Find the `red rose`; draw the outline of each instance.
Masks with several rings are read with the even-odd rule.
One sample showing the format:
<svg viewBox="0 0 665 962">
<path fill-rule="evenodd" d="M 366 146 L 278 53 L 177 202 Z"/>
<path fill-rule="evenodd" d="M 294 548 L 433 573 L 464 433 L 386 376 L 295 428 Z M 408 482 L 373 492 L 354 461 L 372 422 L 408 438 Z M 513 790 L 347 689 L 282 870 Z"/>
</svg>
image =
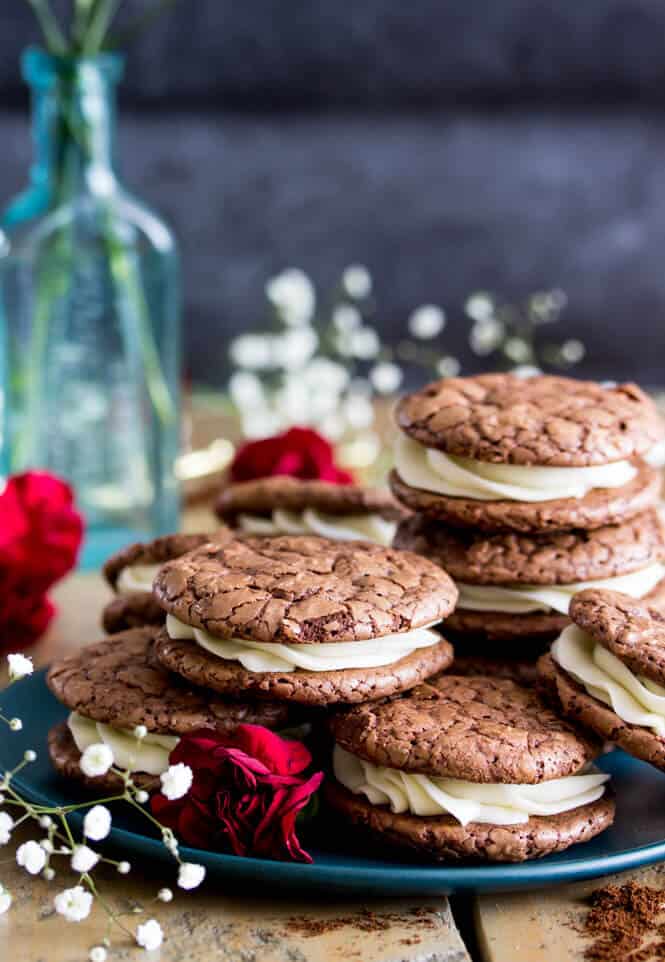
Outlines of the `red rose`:
<svg viewBox="0 0 665 962">
<path fill-rule="evenodd" d="M 294 427 L 281 434 L 260 440 L 247 442 L 238 449 L 230 467 L 231 482 L 239 482 L 277 475 L 285 475 L 307 480 L 321 480 L 339 484 L 351 484 L 354 480 L 351 474 L 335 465 L 333 446 L 316 431 L 309 428 Z"/>
<path fill-rule="evenodd" d="M 47 473 L 29 472 L 10 478 L 0 496 L 0 647 L 6 646 L 15 650 L 26 646 L 42 634 L 56 610 L 46 596 L 48 589 L 74 566 L 82 538 L 83 521 L 74 508 L 71 488 L 61 480 Z"/>
<path fill-rule="evenodd" d="M 302 849 L 296 833 L 296 818 L 322 783 L 323 772 L 301 777 L 311 763 L 311 755 L 302 743 L 285 739 L 261 726 L 239 725 L 232 734 L 222 735 L 209 731 L 183 736 L 170 756 L 170 764 L 185 763 L 193 770 L 193 783 L 187 795 L 171 802 L 162 793 L 152 796 L 152 811 L 161 823 L 173 829 L 181 840 L 192 846 L 232 852 L 236 855 L 311 862 L 311 856 Z"/>
</svg>

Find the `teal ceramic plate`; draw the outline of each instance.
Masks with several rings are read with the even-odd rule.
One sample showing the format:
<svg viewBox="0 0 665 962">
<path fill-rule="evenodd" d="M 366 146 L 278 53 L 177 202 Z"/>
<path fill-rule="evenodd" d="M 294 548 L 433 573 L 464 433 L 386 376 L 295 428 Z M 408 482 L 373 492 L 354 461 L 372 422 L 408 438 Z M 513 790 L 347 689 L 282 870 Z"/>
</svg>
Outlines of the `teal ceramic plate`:
<svg viewBox="0 0 665 962">
<path fill-rule="evenodd" d="M 264 887 L 272 893 L 289 888 L 329 894 L 388 895 L 429 895 L 471 891 L 492 892 L 535 887 L 590 878 L 665 860 L 665 774 L 616 750 L 602 758 L 599 765 L 611 774 L 618 807 L 615 826 L 585 845 L 575 846 L 561 854 L 515 865 L 451 866 L 427 866 L 361 857 L 344 849 L 344 839 L 327 839 L 329 847 L 310 845 L 315 864 L 307 865 L 236 857 L 182 847 L 183 858 L 205 864 L 211 878 L 238 886 Z M 0 768 L 14 767 L 29 746 L 38 752 L 38 759 L 15 778 L 16 787 L 34 802 L 53 805 L 71 803 L 80 797 L 74 788 L 55 775 L 49 766 L 46 740 L 49 727 L 64 719 L 67 711 L 52 697 L 45 685 L 43 673 L 37 673 L 0 694 L 0 708 L 8 717 L 19 716 L 24 720 L 23 732 L 3 735 L 0 744 Z M 122 849 L 123 857 L 138 863 L 140 859 L 161 860 L 169 858 L 159 840 L 145 833 L 145 823 L 137 821 L 118 806 L 114 814 L 114 826 L 109 842 Z"/>
</svg>

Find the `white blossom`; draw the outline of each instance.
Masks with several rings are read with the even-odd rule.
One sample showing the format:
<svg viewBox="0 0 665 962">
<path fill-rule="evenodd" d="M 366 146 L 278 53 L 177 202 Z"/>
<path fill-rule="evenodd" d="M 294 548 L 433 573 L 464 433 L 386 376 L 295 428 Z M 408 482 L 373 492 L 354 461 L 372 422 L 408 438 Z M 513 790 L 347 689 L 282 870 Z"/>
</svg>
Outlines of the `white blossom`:
<svg viewBox="0 0 665 962">
<path fill-rule="evenodd" d="M 100 856 L 88 846 L 83 844 L 75 847 L 71 859 L 71 866 L 74 871 L 80 873 L 87 873 L 92 870 L 99 861 Z"/>
<path fill-rule="evenodd" d="M 344 402 L 342 406 L 343 413 L 349 426 L 355 429 L 360 429 L 368 427 L 373 423 L 375 413 L 373 404 L 368 398 L 363 395 L 357 394 L 352 394 Z"/>
<path fill-rule="evenodd" d="M 0 814 L 0 845 L 5 845 L 9 843 L 11 836 L 11 832 L 14 826 L 14 821 L 8 813 L 2 811 Z"/>
<path fill-rule="evenodd" d="M 119 874 L 125 875 L 130 873 L 131 869 L 131 864 L 127 861 L 120 861 L 117 866 L 116 869 Z"/>
<path fill-rule="evenodd" d="M 107 958 L 107 949 L 103 946 L 99 945 L 91 948 L 89 954 L 89 962 L 106 962 Z"/>
<path fill-rule="evenodd" d="M 235 371 L 229 380 L 229 392 L 232 400 L 239 407 L 248 404 L 254 404 L 262 402 L 264 394 L 263 387 L 259 378 L 254 374 L 248 371 Z"/>
<path fill-rule="evenodd" d="M 421 339 L 431 339 L 440 334 L 444 327 L 446 322 L 446 317 L 445 313 L 438 305 L 427 304 L 419 307 L 413 311 L 408 320 L 408 327 L 411 334 L 415 337 Z"/>
<path fill-rule="evenodd" d="M 528 344 L 522 337 L 512 336 L 507 339 L 503 347 L 504 352 L 509 359 L 518 364 L 524 363 L 528 361 L 530 354 L 530 349 Z"/>
<path fill-rule="evenodd" d="M 230 342 L 229 353 L 232 363 L 238 367 L 256 370 L 264 370 L 274 367 L 273 348 L 273 340 L 271 336 L 263 334 L 247 334 L 235 338 Z"/>
<path fill-rule="evenodd" d="M 362 360 L 370 360 L 377 356 L 381 347 L 379 338 L 376 330 L 370 327 L 364 326 L 350 332 L 349 338 L 349 350 L 352 355 Z"/>
<path fill-rule="evenodd" d="M 83 773 L 89 777 L 96 777 L 105 775 L 109 770 L 113 764 L 114 760 L 113 752 L 109 746 L 100 742 L 88 746 L 83 753 L 80 759 L 80 767 Z"/>
<path fill-rule="evenodd" d="M 343 416 L 338 412 L 332 412 L 324 417 L 320 423 L 320 429 L 325 436 L 331 440 L 335 441 L 342 437 L 346 430 L 346 422 Z"/>
<path fill-rule="evenodd" d="M 356 306 L 346 303 L 342 303 L 335 307 L 332 314 L 332 322 L 339 334 L 347 334 L 362 325 L 362 315 Z"/>
<path fill-rule="evenodd" d="M 315 291 L 312 283 L 308 276 L 301 270 L 296 268 L 288 268 L 266 282 L 265 292 L 268 299 L 273 305 L 284 322 L 291 326 L 305 325 L 311 320 L 314 310 L 316 299 Z"/>
<path fill-rule="evenodd" d="M 42 815 L 39 820 L 39 826 L 43 829 L 47 830 L 53 826 L 53 819 L 48 815 Z"/>
<path fill-rule="evenodd" d="M 52 881 L 55 877 L 55 871 L 51 866 L 46 866 L 42 873 L 42 877 L 47 881 Z"/>
<path fill-rule="evenodd" d="M 86 813 L 83 823 L 83 832 L 86 837 L 95 841 L 100 841 L 107 837 L 111 828 L 111 815 L 108 809 L 101 805 L 95 805 Z"/>
<path fill-rule="evenodd" d="M 6 913 L 10 907 L 12 903 L 12 897 L 11 895 L 0 882 L 0 916 Z"/>
<path fill-rule="evenodd" d="M 382 394 L 391 394 L 398 390 L 403 378 L 403 373 L 401 369 L 397 364 L 390 362 L 382 362 L 377 364 L 370 370 L 369 375 L 370 381 L 378 392 Z"/>
<path fill-rule="evenodd" d="M 36 761 L 37 757 L 37 753 L 31 749 L 27 749 L 24 753 L 23 757 L 25 761 L 31 763 Z"/>
<path fill-rule="evenodd" d="M 160 925 L 156 920 L 151 919 L 137 927 L 136 934 L 136 940 L 137 944 L 148 951 L 155 950 L 161 946 L 163 939 L 163 933 Z"/>
<path fill-rule="evenodd" d="M 183 763 L 169 766 L 168 770 L 160 775 L 162 793 L 170 800 L 175 800 L 184 797 L 188 792 L 191 787 L 193 779 L 193 773 L 191 768 L 187 765 Z"/>
<path fill-rule="evenodd" d="M 44 838 L 39 843 L 42 849 L 48 854 L 52 854 L 54 850 L 53 844 L 50 838 Z"/>
<path fill-rule="evenodd" d="M 57 913 L 65 917 L 68 921 L 77 922 L 81 921 L 88 917 L 92 906 L 93 899 L 92 894 L 80 885 L 69 888 L 57 894 L 54 899 L 54 906 Z"/>
<path fill-rule="evenodd" d="M 465 303 L 465 313 L 474 320 L 481 323 L 492 318 L 494 311 L 494 304 L 492 298 L 487 294 L 483 292 L 479 292 L 470 296 Z"/>
<path fill-rule="evenodd" d="M 322 391 L 339 394 L 346 388 L 349 382 L 349 374 L 344 365 L 325 357 L 317 357 L 312 359 L 302 373 L 303 378 L 309 389 L 317 392 Z"/>
<path fill-rule="evenodd" d="M 358 264 L 353 264 L 346 267 L 342 275 L 342 285 L 346 293 L 351 297 L 355 299 L 362 299 L 367 297 L 372 291 L 372 278 L 370 272 L 364 265 Z"/>
<path fill-rule="evenodd" d="M 144 724 L 140 724 L 135 727 L 133 731 L 134 737 L 138 740 L 143 740 L 147 736 L 148 732 L 147 728 Z"/>
<path fill-rule="evenodd" d="M 160 901 L 166 903 L 170 903 L 173 899 L 173 891 L 169 888 L 163 888 L 159 890 L 157 897 Z"/>
<path fill-rule="evenodd" d="M 505 328 L 503 323 L 493 318 L 482 321 L 479 321 L 472 326 L 470 333 L 470 346 L 475 353 L 481 356 L 487 355 L 493 352 L 500 344 L 505 334 Z"/>
<path fill-rule="evenodd" d="M 577 363 L 584 358 L 586 351 L 584 344 L 580 340 L 574 339 L 566 340 L 561 347 L 561 355 L 564 361 L 573 364 Z"/>
<path fill-rule="evenodd" d="M 144 804 L 148 802 L 149 798 L 149 793 L 144 790 L 140 790 L 136 792 L 135 799 L 140 804 Z"/>
<path fill-rule="evenodd" d="M 21 718 L 15 717 L 9 720 L 9 727 L 12 732 L 17 732 L 23 730 L 23 724 Z"/>
<path fill-rule="evenodd" d="M 318 346 L 318 336 L 314 329 L 308 326 L 304 326 L 293 330 L 289 330 L 273 338 L 273 346 L 275 365 L 288 370 L 302 368 L 314 355 Z"/>
<path fill-rule="evenodd" d="M 9 654 L 7 657 L 9 672 L 9 679 L 14 682 L 32 674 L 34 670 L 34 666 L 32 660 L 28 657 L 21 654 Z"/>
<path fill-rule="evenodd" d="M 454 377 L 459 374 L 461 366 L 459 361 L 455 358 L 451 356 L 442 356 L 436 364 L 437 373 L 442 377 Z"/>
<path fill-rule="evenodd" d="M 31 840 L 22 844 L 18 849 L 16 853 L 16 860 L 18 865 L 26 870 L 29 874 L 36 875 L 40 873 L 46 864 L 47 855 L 43 848 L 35 841 Z"/>
<path fill-rule="evenodd" d="M 178 886 L 186 890 L 190 890 L 198 887 L 203 881 L 206 874 L 206 870 L 204 866 L 199 864 L 185 862 L 180 865 L 178 877 Z"/>
</svg>

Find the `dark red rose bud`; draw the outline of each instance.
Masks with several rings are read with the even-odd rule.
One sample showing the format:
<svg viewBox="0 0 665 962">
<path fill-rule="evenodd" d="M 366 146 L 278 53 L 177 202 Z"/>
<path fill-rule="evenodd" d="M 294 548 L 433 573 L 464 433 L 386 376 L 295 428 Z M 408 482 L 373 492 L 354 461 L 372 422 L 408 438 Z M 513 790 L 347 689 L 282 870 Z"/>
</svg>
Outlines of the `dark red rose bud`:
<svg viewBox="0 0 665 962">
<path fill-rule="evenodd" d="M 337 484 L 352 484 L 354 479 L 349 472 L 336 466 L 334 460 L 334 450 L 330 442 L 313 429 L 294 427 L 281 434 L 260 440 L 247 442 L 238 449 L 230 467 L 230 478 L 232 482 L 239 482 L 277 475 L 284 475 L 306 480 L 322 480 Z"/>
</svg>

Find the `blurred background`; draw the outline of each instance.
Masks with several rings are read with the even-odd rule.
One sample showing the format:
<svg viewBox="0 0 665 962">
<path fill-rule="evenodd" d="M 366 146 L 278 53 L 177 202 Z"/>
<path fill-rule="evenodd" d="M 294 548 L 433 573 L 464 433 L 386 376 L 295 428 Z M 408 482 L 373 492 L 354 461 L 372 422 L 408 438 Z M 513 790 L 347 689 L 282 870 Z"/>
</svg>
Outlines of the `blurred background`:
<svg viewBox="0 0 665 962">
<path fill-rule="evenodd" d="M 564 0 L 560 2 L 467 0 L 366 0 L 356 5 L 307 0 L 182 1 L 131 45 L 120 95 L 120 160 L 125 182 L 163 215 L 179 239 L 184 265 L 185 364 L 193 382 L 220 388 L 228 375 L 228 337 L 264 324 L 266 278 L 287 266 L 301 266 L 323 290 L 330 289 L 347 263 L 366 264 L 374 278 L 374 323 L 387 343 L 399 340 L 411 309 L 425 301 L 443 306 L 449 318 L 441 341 L 467 372 L 487 365 L 467 344 L 471 321 L 462 308 L 471 292 L 487 289 L 512 302 L 540 289 L 563 288 L 569 299 L 556 336 L 583 340 L 587 352 L 575 372 L 662 384 L 665 343 L 665 6 L 658 0 Z M 0 5 L 0 206 L 23 185 L 31 156 L 26 89 L 19 74 L 19 52 L 38 37 L 27 3 L 4 0 Z"/>
</svg>

